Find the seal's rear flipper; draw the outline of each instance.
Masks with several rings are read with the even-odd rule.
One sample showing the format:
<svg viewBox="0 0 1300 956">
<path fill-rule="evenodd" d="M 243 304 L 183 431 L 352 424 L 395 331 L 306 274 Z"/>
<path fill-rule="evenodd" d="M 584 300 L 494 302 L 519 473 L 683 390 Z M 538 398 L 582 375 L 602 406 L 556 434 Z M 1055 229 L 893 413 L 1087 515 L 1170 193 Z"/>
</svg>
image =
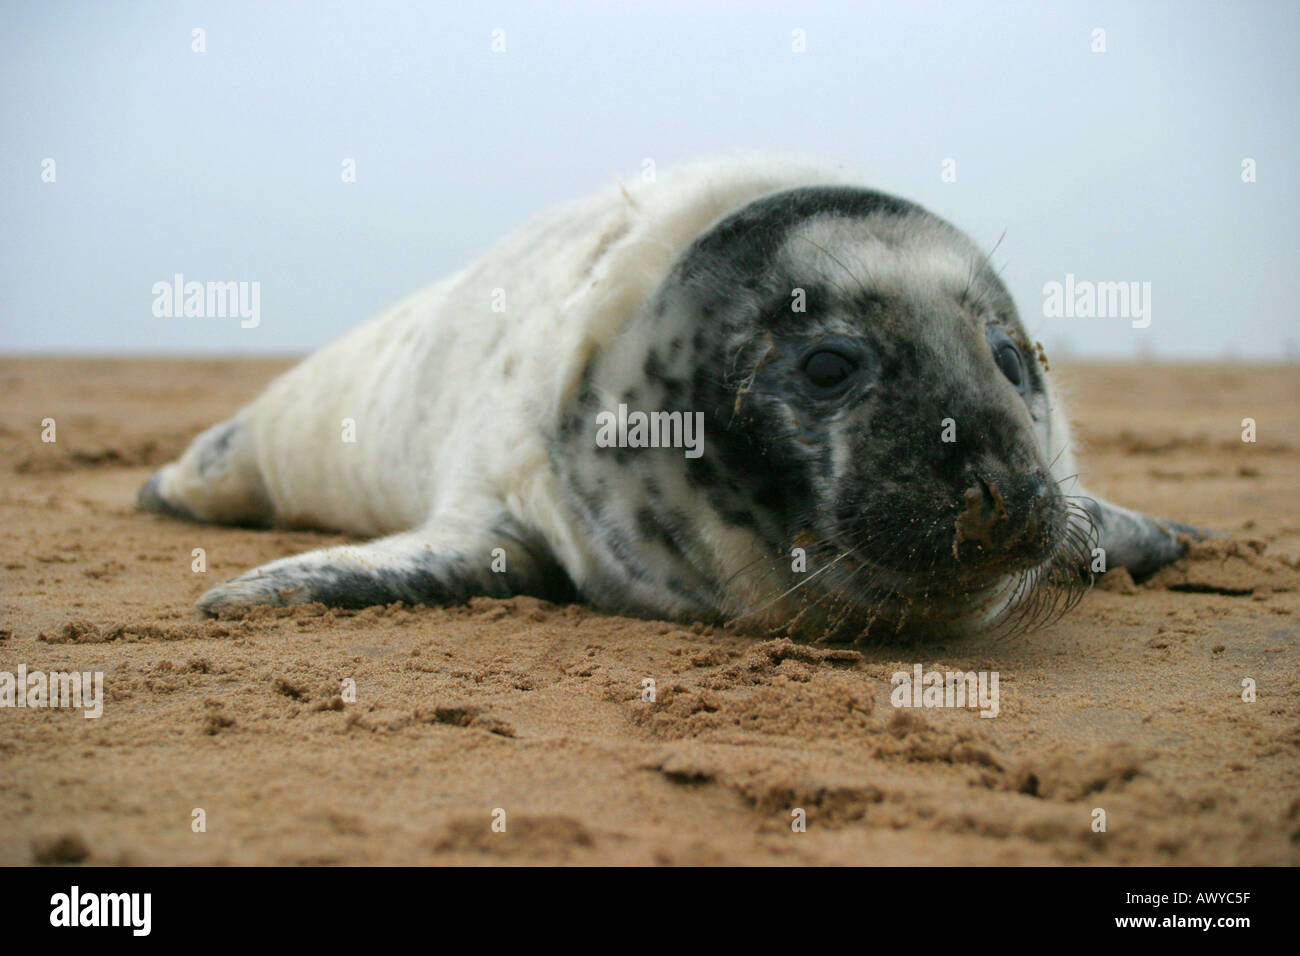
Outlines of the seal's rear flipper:
<svg viewBox="0 0 1300 956">
<path fill-rule="evenodd" d="M 1105 565 L 1108 569 L 1124 566 L 1135 579 L 1143 578 L 1183 556 L 1187 549 L 1178 537 L 1185 536 L 1197 541 L 1222 536 L 1218 533 L 1171 521 L 1166 521 L 1120 507 L 1100 499 L 1085 498 L 1081 503 L 1088 512 L 1098 533 L 1099 545 L 1105 552 Z"/>
<path fill-rule="evenodd" d="M 248 427 L 238 416 L 201 433 L 179 459 L 154 473 L 138 491 L 137 506 L 143 510 L 191 521 L 253 526 L 263 526 L 270 523 L 273 511 L 257 461 L 254 444 Z"/>
<path fill-rule="evenodd" d="M 574 599 L 576 593 L 568 577 L 544 546 L 540 546 L 508 521 L 496 522 L 492 531 L 474 530 L 469 526 L 440 524 L 358 545 L 330 547 L 271 562 L 207 591 L 196 604 L 200 611 L 210 616 L 260 605 L 278 606 L 318 602 L 329 606 L 355 608 L 396 603 L 435 605 L 461 603 L 475 596 L 507 597 L 523 593 L 559 602 Z"/>
</svg>

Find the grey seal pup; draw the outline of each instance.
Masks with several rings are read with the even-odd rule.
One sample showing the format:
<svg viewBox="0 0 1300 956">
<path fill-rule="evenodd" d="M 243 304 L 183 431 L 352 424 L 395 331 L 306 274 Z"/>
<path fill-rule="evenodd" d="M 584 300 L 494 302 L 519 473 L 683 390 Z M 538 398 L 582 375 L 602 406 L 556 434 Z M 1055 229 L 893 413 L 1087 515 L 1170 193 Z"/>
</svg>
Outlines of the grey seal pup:
<svg viewBox="0 0 1300 956">
<path fill-rule="evenodd" d="M 834 637 L 1032 627 L 1063 611 L 1088 587 L 1093 570 L 1124 565 L 1138 578 L 1179 557 L 1196 529 L 1124 510 L 1080 488 L 1064 408 L 1002 282 L 976 245 L 950 224 L 909 201 L 859 186 L 818 168 L 753 160 L 706 163 L 607 190 L 536 217 L 468 267 L 381 313 L 276 379 L 256 401 L 198 437 L 180 459 L 157 472 L 139 492 L 143 509 L 200 522 L 328 528 L 375 540 L 286 556 L 211 589 L 197 603 L 206 614 L 309 601 L 347 608 L 385 603 L 444 604 L 477 596 L 532 595 L 646 617 L 747 622 L 768 630 Z"/>
</svg>

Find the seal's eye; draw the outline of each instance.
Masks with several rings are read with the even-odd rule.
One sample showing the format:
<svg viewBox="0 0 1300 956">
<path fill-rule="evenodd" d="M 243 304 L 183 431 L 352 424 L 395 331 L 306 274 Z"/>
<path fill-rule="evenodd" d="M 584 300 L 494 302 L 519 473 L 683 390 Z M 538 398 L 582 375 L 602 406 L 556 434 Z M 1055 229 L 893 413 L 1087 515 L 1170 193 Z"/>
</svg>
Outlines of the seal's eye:
<svg viewBox="0 0 1300 956">
<path fill-rule="evenodd" d="M 822 391 L 833 391 L 843 385 L 857 368 L 856 363 L 841 353 L 827 349 L 820 349 L 810 354 L 803 363 L 803 371 L 814 387 Z"/>
<path fill-rule="evenodd" d="M 1018 387 L 1022 384 L 1023 374 L 1021 359 L 1018 351 L 1014 345 L 1008 344 L 1003 344 L 996 350 L 995 357 L 997 364 L 1007 379 L 1014 385 Z"/>
</svg>

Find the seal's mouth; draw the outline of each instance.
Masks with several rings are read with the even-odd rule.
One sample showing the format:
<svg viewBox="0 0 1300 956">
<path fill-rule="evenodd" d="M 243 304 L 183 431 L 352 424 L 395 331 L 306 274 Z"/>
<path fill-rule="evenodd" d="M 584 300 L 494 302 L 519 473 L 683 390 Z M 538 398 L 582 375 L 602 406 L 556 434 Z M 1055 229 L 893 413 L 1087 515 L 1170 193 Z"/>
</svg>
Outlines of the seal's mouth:
<svg viewBox="0 0 1300 956">
<path fill-rule="evenodd" d="M 787 631 L 814 631 L 823 640 L 858 640 L 872 635 L 939 634 L 977 624 L 980 630 L 1002 634 L 1024 632 L 1050 623 L 1076 604 L 1092 583 L 1088 568 L 1098 535 L 1082 499 L 1057 495 L 1040 516 L 1014 524 L 1004 516 L 1006 505 L 992 487 L 963 498 L 966 506 L 954 517 L 943 518 L 949 531 L 952 554 L 941 562 L 939 553 L 895 567 L 873 558 L 878 540 L 871 533 L 841 534 L 817 541 L 809 532 L 795 542 L 808 552 L 808 572 L 791 587 L 762 603 L 764 612 L 781 605 Z"/>
</svg>

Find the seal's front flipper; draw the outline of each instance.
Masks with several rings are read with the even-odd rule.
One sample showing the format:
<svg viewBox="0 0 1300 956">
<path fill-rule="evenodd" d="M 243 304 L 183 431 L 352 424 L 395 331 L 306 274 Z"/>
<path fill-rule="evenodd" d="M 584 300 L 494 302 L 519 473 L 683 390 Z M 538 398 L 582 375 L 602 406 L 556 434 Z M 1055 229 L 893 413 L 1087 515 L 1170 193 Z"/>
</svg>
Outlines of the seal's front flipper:
<svg viewBox="0 0 1300 956">
<path fill-rule="evenodd" d="M 506 597 L 523 593 L 555 601 L 571 600 L 575 594 L 571 582 L 547 549 L 507 521 L 501 521 L 490 532 L 443 525 L 424 528 L 359 545 L 331 547 L 271 562 L 210 590 L 199 599 L 196 607 L 209 616 L 259 605 L 283 605 L 319 602 L 328 606 L 355 608 L 398 602 L 429 605 L 461 603 L 474 596 Z"/>
<path fill-rule="evenodd" d="M 1108 569 L 1124 566 L 1135 579 L 1143 578 L 1184 555 L 1187 549 L 1178 537 L 1185 536 L 1197 541 L 1219 536 L 1214 532 L 1175 522 L 1158 519 L 1142 513 L 1125 509 L 1100 499 L 1085 498 L 1081 503 L 1088 512 L 1098 533 L 1099 545 L 1105 552 L 1105 564 Z"/>
</svg>

